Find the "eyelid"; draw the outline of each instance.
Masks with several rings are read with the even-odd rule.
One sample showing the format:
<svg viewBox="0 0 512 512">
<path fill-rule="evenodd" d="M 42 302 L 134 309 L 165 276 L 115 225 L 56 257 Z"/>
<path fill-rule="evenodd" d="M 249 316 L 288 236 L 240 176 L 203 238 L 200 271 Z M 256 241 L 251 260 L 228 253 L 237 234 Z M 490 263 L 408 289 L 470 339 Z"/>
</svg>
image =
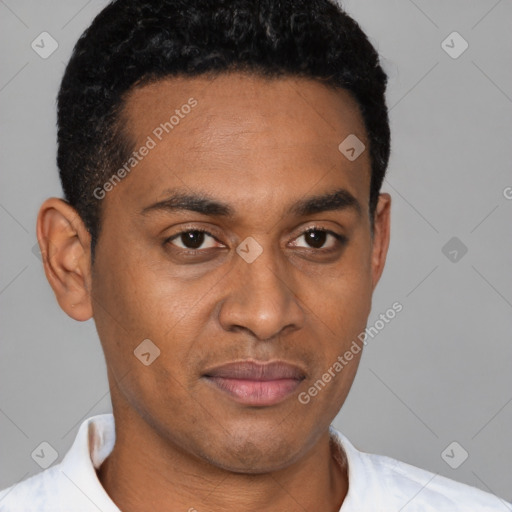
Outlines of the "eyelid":
<svg viewBox="0 0 512 512">
<path fill-rule="evenodd" d="M 297 237 L 307 233 L 310 231 L 323 231 L 334 235 L 338 235 L 341 236 L 341 234 L 335 232 L 327 227 L 320 224 L 312 224 L 300 229 L 297 234 L 294 238 L 298 238 Z"/>
</svg>

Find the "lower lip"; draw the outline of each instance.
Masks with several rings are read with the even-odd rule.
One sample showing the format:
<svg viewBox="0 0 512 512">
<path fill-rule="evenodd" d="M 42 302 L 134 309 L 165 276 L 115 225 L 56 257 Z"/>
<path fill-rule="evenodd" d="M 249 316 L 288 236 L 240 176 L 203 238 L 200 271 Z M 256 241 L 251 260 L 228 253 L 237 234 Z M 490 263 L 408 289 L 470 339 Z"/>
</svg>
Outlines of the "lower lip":
<svg viewBox="0 0 512 512">
<path fill-rule="evenodd" d="M 231 396 L 236 401 L 247 405 L 260 406 L 268 406 L 276 404 L 282 401 L 292 394 L 300 384 L 302 380 L 292 379 L 282 379 L 266 381 L 245 380 L 220 377 L 206 377 L 208 381 L 212 382 L 217 388 Z"/>
</svg>

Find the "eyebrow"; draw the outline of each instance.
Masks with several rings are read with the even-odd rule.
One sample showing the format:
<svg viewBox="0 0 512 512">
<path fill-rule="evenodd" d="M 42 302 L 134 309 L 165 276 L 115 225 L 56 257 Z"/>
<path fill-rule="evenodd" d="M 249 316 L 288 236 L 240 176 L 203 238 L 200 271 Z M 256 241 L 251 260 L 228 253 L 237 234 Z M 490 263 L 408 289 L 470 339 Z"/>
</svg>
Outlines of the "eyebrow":
<svg viewBox="0 0 512 512">
<path fill-rule="evenodd" d="M 229 205 L 219 201 L 203 193 L 187 193 L 179 191 L 174 191 L 170 196 L 163 200 L 150 205 L 142 209 L 140 213 L 142 216 L 155 211 L 175 212 L 178 211 L 193 211 L 208 216 L 213 216 L 231 218 L 235 216 L 235 210 Z M 338 211 L 350 209 L 354 211 L 358 216 L 362 216 L 362 209 L 361 205 L 355 197 L 348 190 L 341 188 L 334 191 L 302 199 L 293 204 L 289 210 L 289 214 L 300 217 L 328 211 Z"/>
</svg>

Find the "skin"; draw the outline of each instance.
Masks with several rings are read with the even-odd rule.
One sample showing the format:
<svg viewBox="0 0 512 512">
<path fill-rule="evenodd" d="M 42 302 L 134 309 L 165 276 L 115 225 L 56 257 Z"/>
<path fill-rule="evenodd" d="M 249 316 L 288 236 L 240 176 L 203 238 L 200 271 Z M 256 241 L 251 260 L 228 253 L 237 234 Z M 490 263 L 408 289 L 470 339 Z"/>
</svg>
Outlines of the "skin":
<svg viewBox="0 0 512 512">
<path fill-rule="evenodd" d="M 357 104 L 346 91 L 329 89 L 317 81 L 294 77 L 273 80 L 237 73 L 214 78 L 168 78 L 132 91 L 125 102 L 124 127 L 138 149 L 157 126 L 192 97 L 199 103 L 102 201 L 102 228 L 91 267 L 90 235 L 72 207 L 58 198 L 46 199 L 39 212 L 37 227 L 47 277 L 64 312 L 80 322 L 93 316 L 106 358 L 116 429 L 116 446 L 98 471 L 100 481 L 115 503 L 125 512 L 196 510 L 293 511 L 338 511 L 349 488 L 346 468 L 335 463 L 331 453 L 328 428 L 345 400 L 355 376 L 361 352 L 306 405 L 297 400 L 298 393 L 308 390 L 365 329 L 373 292 L 383 270 L 389 242 L 390 195 L 381 193 L 375 214 L 373 238 L 369 213 L 370 159 L 367 148 L 353 163 L 343 156 L 337 146 L 351 133 L 370 146 Z M 306 376 L 294 394 L 274 406 L 253 407 L 237 403 L 201 378 L 206 368 L 245 358 L 260 361 L 284 360 L 304 368 Z M 182 211 L 155 211 L 141 215 L 144 208 L 169 196 L 177 187 L 188 193 L 205 193 L 234 209 L 233 218 Z M 361 210 L 349 207 L 299 216 L 288 212 L 295 202 L 342 188 L 354 196 Z M 165 240 L 184 229 L 205 228 L 214 238 L 206 235 L 198 255 L 185 257 L 186 243 L 181 237 Z M 160 356 L 147 367 L 134 356 L 134 349 L 148 337 L 160 350 Z M 332 235 L 312 247 L 303 232 L 314 226 L 346 236 L 347 243 L 341 246 Z M 250 264 L 237 254 L 236 247 L 251 235 L 264 251 Z"/>
</svg>

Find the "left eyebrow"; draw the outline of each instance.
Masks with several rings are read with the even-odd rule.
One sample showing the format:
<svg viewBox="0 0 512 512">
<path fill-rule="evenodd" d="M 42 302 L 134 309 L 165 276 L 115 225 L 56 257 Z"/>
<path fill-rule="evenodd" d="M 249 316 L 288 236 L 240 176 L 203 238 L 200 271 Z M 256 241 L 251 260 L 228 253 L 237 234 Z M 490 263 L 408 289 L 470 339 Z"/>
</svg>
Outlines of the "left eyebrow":
<svg viewBox="0 0 512 512">
<path fill-rule="evenodd" d="M 343 210 L 350 209 L 354 210 L 359 216 L 362 216 L 362 208 L 358 200 L 348 190 L 341 188 L 332 192 L 307 198 L 296 203 L 292 207 L 289 212 L 297 216 L 306 216 L 327 211 Z"/>
<path fill-rule="evenodd" d="M 140 212 L 141 216 L 154 211 L 165 211 L 170 212 L 187 210 L 192 211 L 208 216 L 214 216 L 230 218 L 234 217 L 236 211 L 231 206 L 208 196 L 202 193 L 186 193 L 175 189 L 168 198 L 143 208 Z M 352 210 L 356 212 L 358 216 L 362 216 L 362 209 L 361 205 L 355 197 L 348 190 L 341 188 L 331 192 L 303 199 L 293 204 L 289 210 L 289 215 L 293 215 L 298 217 L 302 217 L 322 212 L 340 210 Z"/>
</svg>

